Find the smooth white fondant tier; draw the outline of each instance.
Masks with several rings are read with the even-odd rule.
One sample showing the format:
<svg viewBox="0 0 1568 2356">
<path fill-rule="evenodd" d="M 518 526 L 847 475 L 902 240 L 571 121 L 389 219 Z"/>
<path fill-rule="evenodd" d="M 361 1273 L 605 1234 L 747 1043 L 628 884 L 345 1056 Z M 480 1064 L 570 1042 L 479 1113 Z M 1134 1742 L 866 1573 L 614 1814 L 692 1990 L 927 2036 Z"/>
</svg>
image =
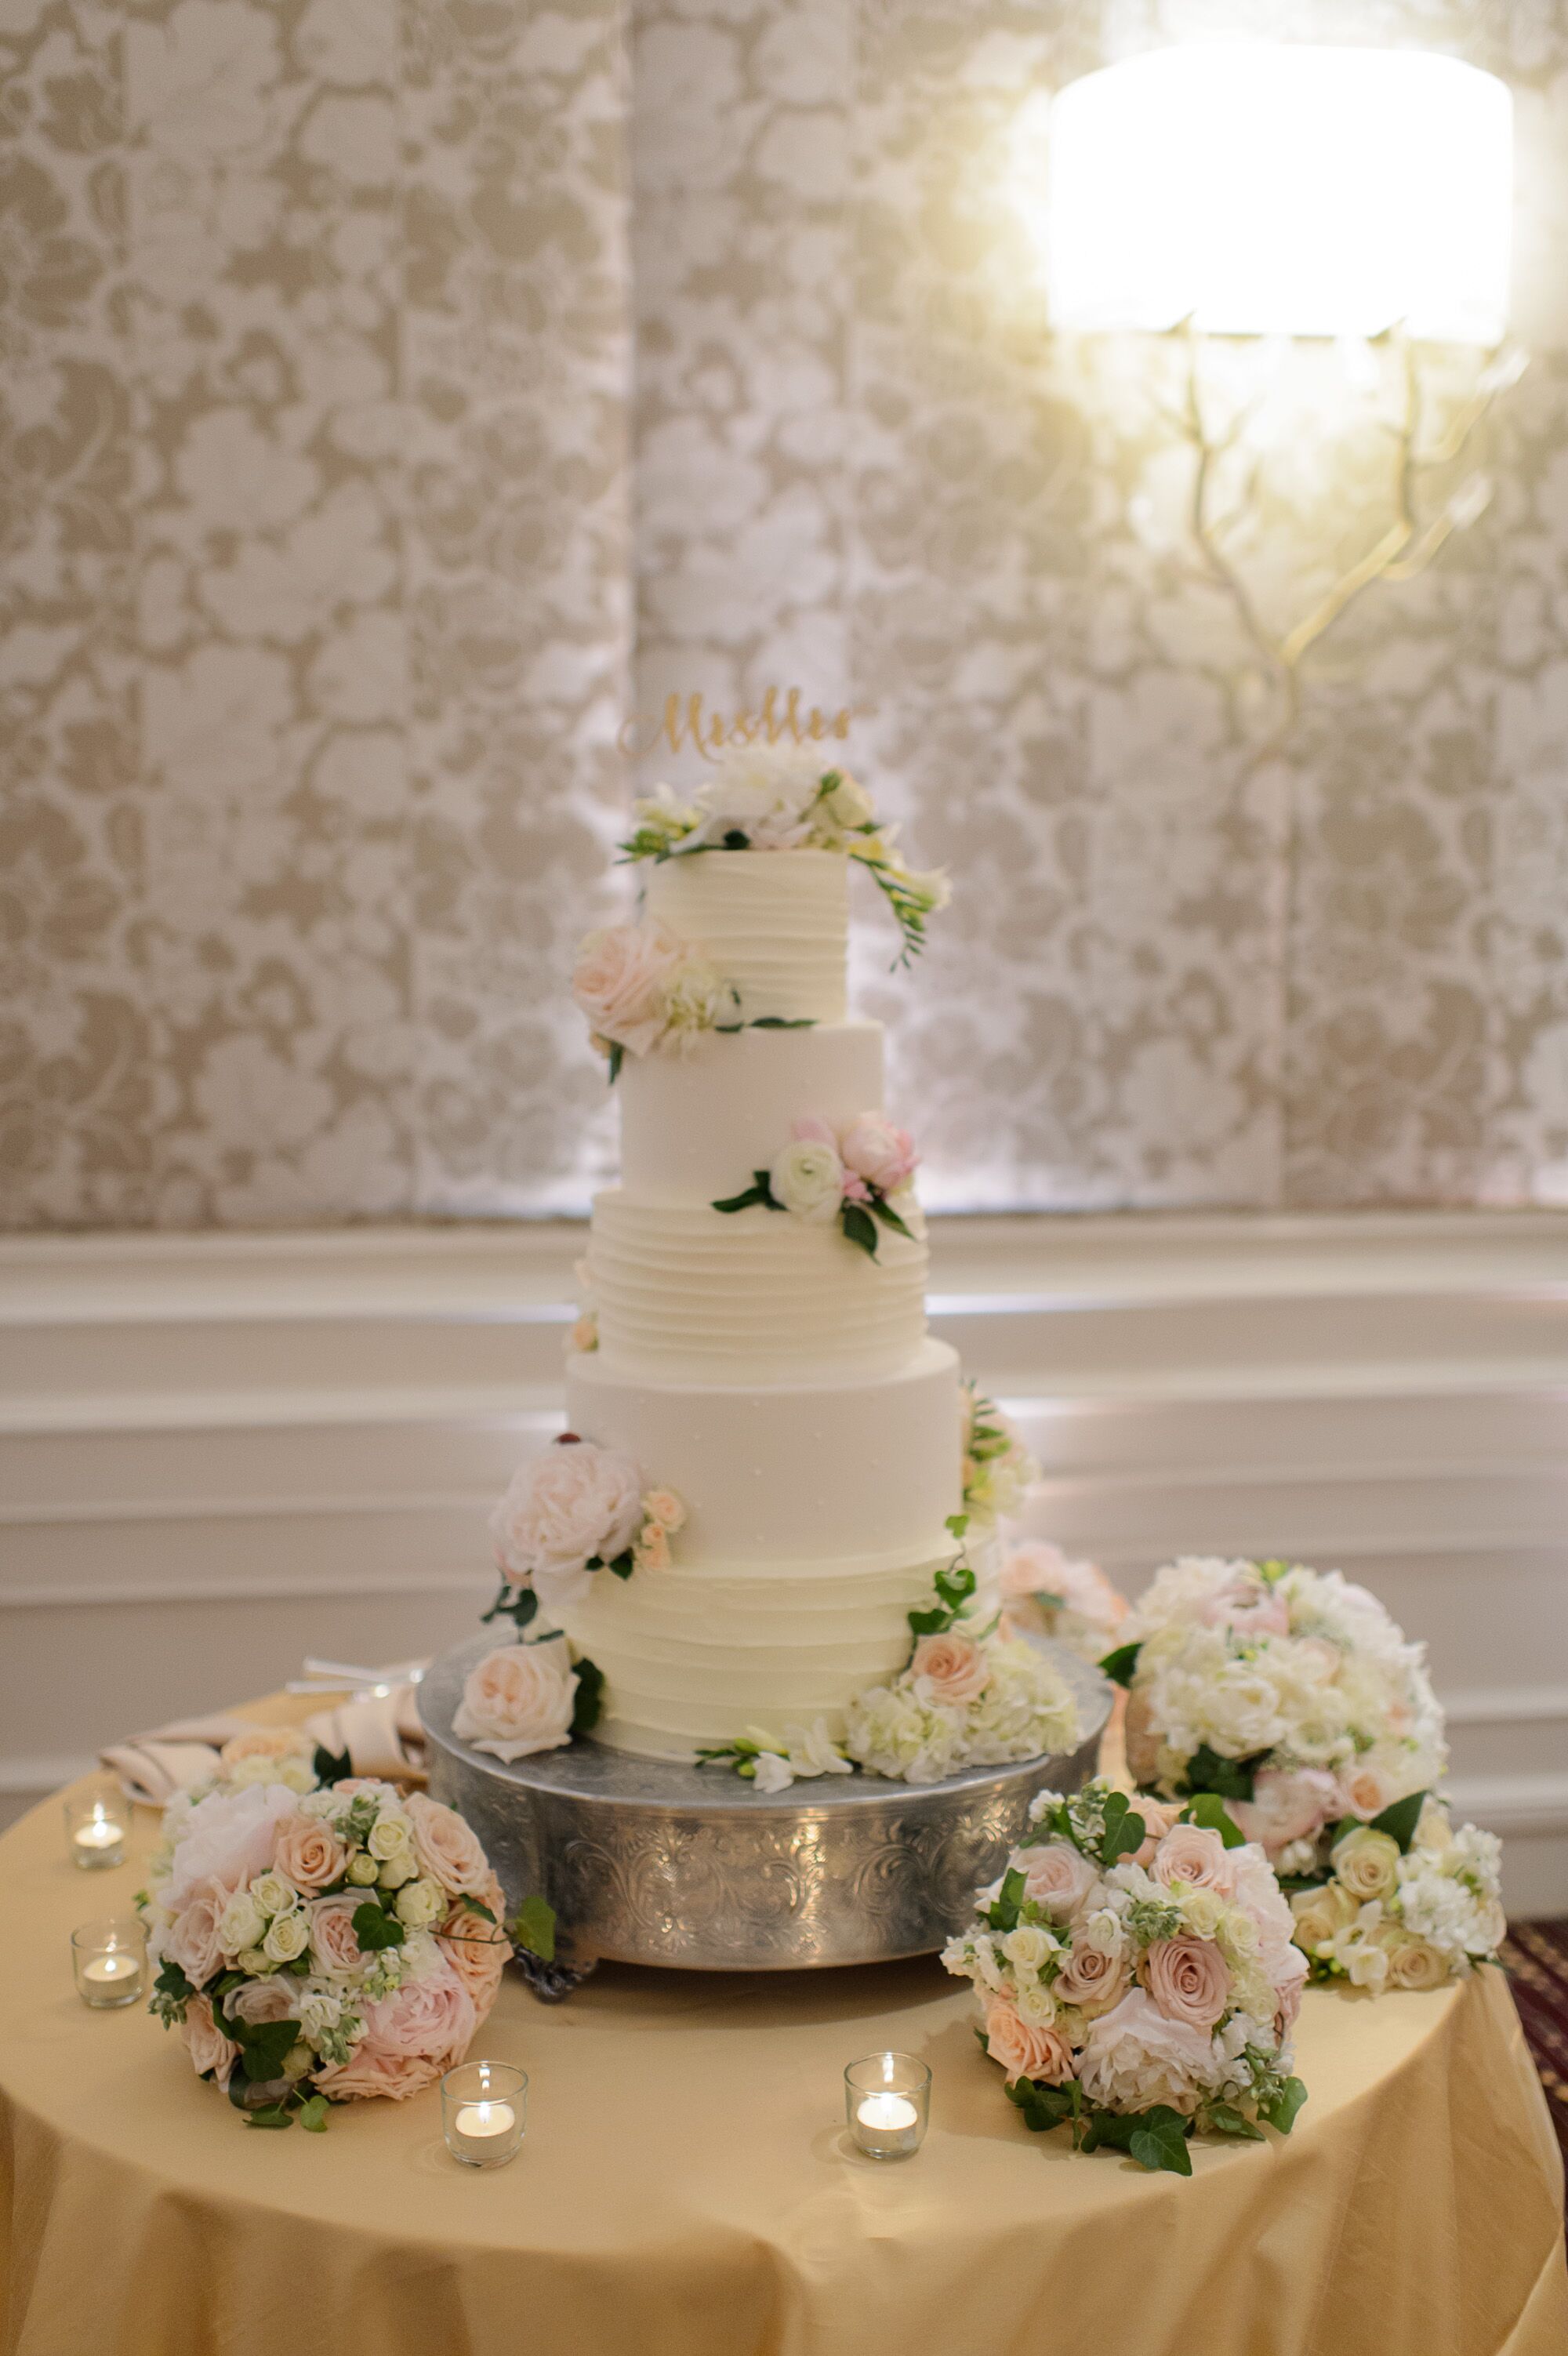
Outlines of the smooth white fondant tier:
<svg viewBox="0 0 1568 2356">
<path fill-rule="evenodd" d="M 833 1734 L 842 1733 L 848 1704 L 860 1689 L 897 1672 L 908 1658 L 911 1640 L 907 1613 L 929 1599 L 934 1573 L 951 1555 L 939 1550 L 927 1561 L 892 1569 L 842 1556 L 731 1578 L 676 1567 L 621 1582 L 601 1572 L 585 1602 L 559 1615 L 572 1641 L 606 1676 L 605 1709 L 595 1737 L 615 1748 L 653 1757 L 689 1759 L 700 1745 L 721 1744 L 755 1727 L 782 1738 L 786 1726 L 825 1717 Z"/>
<path fill-rule="evenodd" d="M 643 1202 L 613 1188 L 595 1197 L 587 1268 L 603 1360 L 617 1368 L 671 1382 L 782 1385 L 891 1372 L 908 1364 L 925 1336 L 926 1244 L 883 1229 L 875 1261 L 843 1237 L 837 1224 L 819 1226 L 758 1205 L 728 1215 L 708 1208 Z"/>
<path fill-rule="evenodd" d="M 805 850 L 765 852 L 713 851 L 675 856 L 644 870 L 645 910 L 691 943 L 702 946 L 718 972 L 738 993 L 743 1019 L 808 1017 L 832 1023 L 844 1016 L 848 916 L 848 859 L 841 853 Z"/>
<path fill-rule="evenodd" d="M 907 1367 L 889 1376 L 792 1388 L 652 1384 L 618 1373 L 597 1351 L 570 1360 L 567 1379 L 568 1428 L 634 1458 L 648 1483 L 675 1490 L 689 1510 L 674 1547 L 682 1572 L 737 1570 L 826 1555 L 854 1558 L 868 1569 L 894 1569 L 925 1558 L 942 1544 L 946 1520 L 960 1510 L 961 1493 L 957 1355 L 949 1345 L 928 1339 Z"/>
<path fill-rule="evenodd" d="M 619 1078 L 622 1183 L 628 1193 L 642 1200 L 706 1205 L 748 1187 L 757 1167 L 771 1167 L 799 1118 L 819 1115 L 838 1126 L 881 1106 L 883 1032 L 877 1022 L 858 1021 L 797 1031 L 754 1030 L 702 1035 L 683 1053 L 626 1059 Z"/>
</svg>

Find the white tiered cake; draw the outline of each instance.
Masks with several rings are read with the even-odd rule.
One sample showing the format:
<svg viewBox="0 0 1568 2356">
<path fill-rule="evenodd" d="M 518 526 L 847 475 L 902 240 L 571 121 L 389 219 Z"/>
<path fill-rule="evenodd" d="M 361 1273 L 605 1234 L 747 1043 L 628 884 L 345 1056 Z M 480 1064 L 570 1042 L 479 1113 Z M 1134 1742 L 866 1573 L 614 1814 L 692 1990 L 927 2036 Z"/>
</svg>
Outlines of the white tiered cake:
<svg viewBox="0 0 1568 2356">
<path fill-rule="evenodd" d="M 574 1354 L 568 1374 L 568 1424 L 585 1439 L 625 1454 L 686 1505 L 670 1566 L 624 1580 L 596 1575 L 553 1614 L 606 1680 L 596 1740 L 647 1756 L 683 1760 L 754 1730 L 823 1719 L 837 1737 L 855 1693 L 899 1671 L 910 1650 L 909 1619 L 954 1551 L 944 1524 L 961 1508 L 961 1397 L 955 1353 L 926 1335 L 924 1226 L 902 1185 L 876 1220 L 875 1257 L 843 1231 L 833 1205 L 791 1216 L 760 1200 L 731 1212 L 715 1208 L 772 1166 L 800 1122 L 842 1132 L 883 1103 L 883 1026 L 846 1014 L 845 979 L 850 869 L 843 850 L 791 848 L 677 854 L 647 870 L 644 918 L 699 951 L 725 988 L 721 1026 L 619 1065 L 623 1183 L 596 1198 L 586 1269 L 598 1346 Z"/>
</svg>

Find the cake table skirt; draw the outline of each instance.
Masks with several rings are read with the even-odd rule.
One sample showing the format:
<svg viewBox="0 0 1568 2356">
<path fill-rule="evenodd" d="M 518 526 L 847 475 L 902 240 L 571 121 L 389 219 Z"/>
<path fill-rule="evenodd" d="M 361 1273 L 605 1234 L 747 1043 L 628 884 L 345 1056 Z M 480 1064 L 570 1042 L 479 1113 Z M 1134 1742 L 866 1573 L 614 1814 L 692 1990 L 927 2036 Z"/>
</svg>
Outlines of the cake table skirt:
<svg viewBox="0 0 1568 2356">
<path fill-rule="evenodd" d="M 1568 2339 L 1558 2155 L 1505 1982 L 1495 1970 L 1438 1995 L 1361 1998 L 1309 1991 L 1300 2025 L 1298 2066 L 1312 2094 L 1289 2143 L 1197 2151 L 1192 2180 L 1146 2176 L 1118 2157 L 1072 2158 L 1062 2136 L 1027 2133 L 972 2039 L 968 1996 L 930 1960 L 812 1975 L 719 1978 L 607 1967 L 561 2008 L 542 2008 L 510 1976 L 478 2048 L 532 2072 L 528 2138 L 517 2161 L 489 2174 L 463 2169 L 444 2152 L 436 2094 L 334 2111 L 328 2135 L 255 2132 L 191 2072 L 177 2041 L 141 2010 L 88 2013 L 72 1992 L 67 1941 L 74 1923 L 127 1907 L 156 1826 L 143 1811 L 132 1863 L 89 1878 L 69 1865 L 52 1802 L 0 1840 L 5 1937 L 0 1943 L 0 2265 L 6 2356 L 273 2356 L 301 2346 L 339 2356 L 1562 2356 Z M 888 2046 L 922 2054 L 935 2072 L 930 2134 L 921 2155 L 893 2166 L 855 2158 L 843 2143 L 841 2074 L 847 2062 Z"/>
</svg>

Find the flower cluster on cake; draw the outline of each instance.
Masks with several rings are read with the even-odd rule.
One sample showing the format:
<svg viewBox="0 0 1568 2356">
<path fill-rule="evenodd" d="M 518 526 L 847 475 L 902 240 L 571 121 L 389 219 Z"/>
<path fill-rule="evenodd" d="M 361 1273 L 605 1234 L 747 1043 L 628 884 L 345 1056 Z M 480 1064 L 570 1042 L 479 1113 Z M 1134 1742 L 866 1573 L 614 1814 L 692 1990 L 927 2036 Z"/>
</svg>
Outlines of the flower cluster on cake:
<svg viewBox="0 0 1568 2356">
<path fill-rule="evenodd" d="M 223 2087 L 253 2126 L 322 2128 L 332 2104 L 378 2095 L 406 2099 L 460 2061 L 494 2001 L 510 1947 L 502 1926 L 502 1891 L 472 1830 L 451 1807 L 375 1779 L 321 1776 L 336 1766 L 294 1730 L 256 1729 L 224 1746 L 219 1778 L 202 1794 L 179 1794 L 167 1806 L 147 1889 L 138 1898 L 156 1972 L 151 2009 L 180 2032 L 197 2073 Z"/>
<path fill-rule="evenodd" d="M 1292 2072 L 1291 2035 L 1308 1965 L 1292 1939 L 1292 1917 L 1262 1847 L 1243 1841 L 1218 1802 L 1196 1804 L 1208 1823 L 1193 1822 L 1194 1808 L 1137 1801 L 1097 1780 L 1077 1794 L 1040 1794 L 1030 1807 L 1036 1837 L 1012 1853 L 1003 1876 L 978 1894 L 976 1918 L 943 1952 L 948 1970 L 972 1982 L 983 2020 L 978 2035 L 1028 2126 L 1041 2131 L 1067 2124 L 1079 2148 L 1117 2147 L 1146 2167 L 1191 2174 L 1187 2138 L 1195 2132 L 1261 2140 L 1263 2125 L 1288 2132 L 1306 2091 Z"/>
<path fill-rule="evenodd" d="M 1344 1977 L 1364 1987 L 1429 1986 L 1495 1953 L 1502 1933 L 1497 1841 L 1470 1826 L 1455 1835 L 1433 1792 L 1447 1764 L 1443 1723 L 1420 1645 L 1407 1642 L 1380 1602 L 1339 1574 L 1286 1563 L 1185 1558 L 1159 1570 L 1103 1666 L 1129 1688 L 1126 1736 L 1129 1770 L 1140 1787 L 1170 1796 L 1217 1794 L 1244 1834 L 1262 1844 L 1298 1910 L 1298 1935 L 1319 1977 Z"/>
<path fill-rule="evenodd" d="M 1015 1632 L 1033 1632 L 1067 1644 L 1080 1657 L 1096 1665 L 1115 1646 L 1129 1612 L 1129 1603 L 1096 1563 L 1070 1557 L 1049 1541 L 1024 1538 L 1013 1542 L 1004 1552 L 999 1581 L 1005 1626 Z"/>
</svg>

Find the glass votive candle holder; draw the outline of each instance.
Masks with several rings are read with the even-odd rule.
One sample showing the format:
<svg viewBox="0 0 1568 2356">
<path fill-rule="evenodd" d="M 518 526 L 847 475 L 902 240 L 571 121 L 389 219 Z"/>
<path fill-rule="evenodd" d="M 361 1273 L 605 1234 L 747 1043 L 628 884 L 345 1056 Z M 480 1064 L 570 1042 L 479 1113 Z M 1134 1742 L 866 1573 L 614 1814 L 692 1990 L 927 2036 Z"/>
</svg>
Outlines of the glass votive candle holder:
<svg viewBox="0 0 1568 2356">
<path fill-rule="evenodd" d="M 529 2078 L 521 2069 L 499 2062 L 468 2062 L 446 2072 L 442 2079 L 443 2128 L 447 2147 L 455 2158 L 469 2166 L 493 2169 L 514 2158 L 524 2137 Z"/>
<path fill-rule="evenodd" d="M 76 1987 L 83 2003 L 92 2008 L 114 2008 L 136 2003 L 144 1992 L 147 1963 L 145 1929 L 134 1917 L 94 1922 L 73 1932 L 70 1942 Z"/>
<path fill-rule="evenodd" d="M 69 1853 L 79 1869 L 94 1869 L 119 1866 L 124 1861 L 131 1810 L 116 1791 L 109 1794 L 100 1786 L 72 1795 L 63 1803 Z"/>
<path fill-rule="evenodd" d="M 915 2056 L 889 2051 L 870 2056 L 850 2065 L 844 2072 L 846 2111 L 849 2127 L 859 2148 L 872 2158 L 889 2159 L 911 2156 L 919 2149 L 928 2126 L 931 2070 Z"/>
</svg>

